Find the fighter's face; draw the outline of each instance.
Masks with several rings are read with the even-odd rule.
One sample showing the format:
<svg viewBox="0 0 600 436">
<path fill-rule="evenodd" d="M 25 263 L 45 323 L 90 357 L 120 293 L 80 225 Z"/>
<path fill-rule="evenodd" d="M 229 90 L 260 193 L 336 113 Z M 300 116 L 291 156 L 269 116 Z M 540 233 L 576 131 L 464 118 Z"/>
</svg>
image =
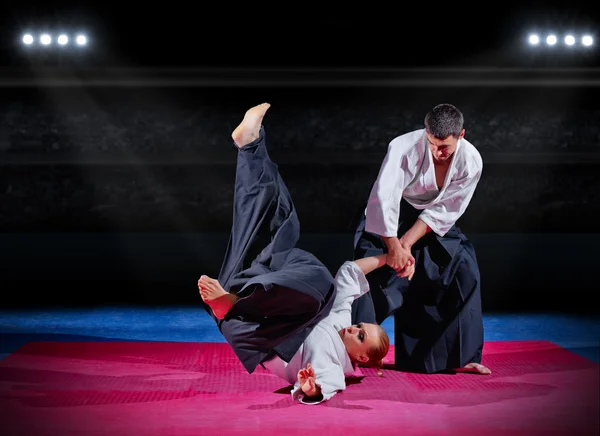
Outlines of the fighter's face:
<svg viewBox="0 0 600 436">
<path fill-rule="evenodd" d="M 438 162 L 442 163 L 448 160 L 453 154 L 456 150 L 458 141 L 464 137 L 465 130 L 463 129 L 458 137 L 450 136 L 442 140 L 434 137 L 427 132 L 427 139 L 430 150 L 434 159 Z"/>
<path fill-rule="evenodd" d="M 377 325 L 369 323 L 360 323 L 343 329 L 339 332 L 350 358 L 354 361 L 363 362 L 367 362 L 369 358 L 367 354 L 368 350 L 378 346 L 380 342 L 379 331 Z"/>
</svg>

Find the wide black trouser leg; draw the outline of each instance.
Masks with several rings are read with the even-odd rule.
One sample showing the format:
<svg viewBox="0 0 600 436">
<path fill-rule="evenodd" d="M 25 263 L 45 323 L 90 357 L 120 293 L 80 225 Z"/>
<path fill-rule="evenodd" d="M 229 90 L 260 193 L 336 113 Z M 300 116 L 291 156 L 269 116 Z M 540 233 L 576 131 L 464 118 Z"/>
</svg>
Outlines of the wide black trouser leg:
<svg viewBox="0 0 600 436">
<path fill-rule="evenodd" d="M 427 373 L 435 373 L 460 368 L 471 362 L 481 363 L 484 339 L 481 297 L 481 281 L 473 247 L 468 241 L 463 240 L 459 252 L 455 254 L 452 263 L 447 267 L 453 270 L 447 275 L 443 274 L 434 281 L 436 289 L 415 282 L 410 292 L 406 293 L 403 305 L 394 312 L 395 352 L 396 368 Z M 421 252 L 419 262 L 423 265 L 430 261 L 427 252 Z M 421 273 L 421 279 L 431 283 L 431 273 L 427 276 Z"/>
<path fill-rule="evenodd" d="M 266 265 L 274 254 L 294 248 L 299 238 L 299 220 L 288 190 L 278 171 L 278 166 L 270 159 L 266 147 L 266 133 L 261 126 L 260 137 L 255 141 L 238 149 L 234 190 L 233 217 L 229 242 L 218 278 L 221 285 L 230 292 L 237 294 L 246 282 L 250 274 L 238 274 L 252 267 L 252 263 L 256 262 Z"/>
<path fill-rule="evenodd" d="M 333 277 L 327 268 L 312 254 L 295 247 L 299 237 L 299 220 L 289 192 L 276 166 L 267 153 L 265 129 L 261 127 L 259 139 L 238 149 L 234 198 L 232 227 L 230 237 L 218 279 L 223 288 L 239 297 L 223 320 L 215 319 L 221 332 L 250 374 L 258 364 L 277 353 L 289 361 L 315 323 L 327 314 L 333 301 Z"/>
<path fill-rule="evenodd" d="M 395 344 L 395 365 L 398 369 L 430 373 L 459 368 L 470 362 L 480 363 L 483 346 L 483 322 L 481 302 L 480 275 L 474 248 L 455 225 L 443 238 L 431 233 L 422 238 L 413 248 L 412 253 L 416 261 L 414 279 L 401 278 L 389 267 L 385 266 L 366 275 L 372 291 L 353 302 L 353 322 L 374 322 L 381 323 L 390 315 L 394 314 Z M 380 236 L 364 231 L 365 217 L 363 216 L 356 229 L 355 238 L 355 258 L 363 257 L 387 252 L 387 248 Z M 401 207 L 401 224 L 399 234 L 405 232 L 419 214 L 403 200 Z"/>
</svg>

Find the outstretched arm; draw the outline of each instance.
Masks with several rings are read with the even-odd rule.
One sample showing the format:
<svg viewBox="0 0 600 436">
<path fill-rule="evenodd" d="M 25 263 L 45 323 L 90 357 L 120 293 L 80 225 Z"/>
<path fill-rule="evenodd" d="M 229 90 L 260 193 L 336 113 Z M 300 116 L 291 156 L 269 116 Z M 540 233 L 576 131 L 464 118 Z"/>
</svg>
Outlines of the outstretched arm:
<svg viewBox="0 0 600 436">
<path fill-rule="evenodd" d="M 370 272 L 387 264 L 387 258 L 388 254 L 381 254 L 374 256 L 369 256 L 351 261 L 349 260 L 344 262 L 337 272 L 335 278 L 336 296 L 331 311 L 333 313 L 346 311 L 350 314 L 352 302 L 369 291 L 370 286 L 366 276 Z"/>
<path fill-rule="evenodd" d="M 387 264 L 387 254 L 379 254 L 381 255 L 371 256 L 354 260 L 354 261 L 361 270 L 366 275 L 372 271 L 383 266 Z"/>
</svg>

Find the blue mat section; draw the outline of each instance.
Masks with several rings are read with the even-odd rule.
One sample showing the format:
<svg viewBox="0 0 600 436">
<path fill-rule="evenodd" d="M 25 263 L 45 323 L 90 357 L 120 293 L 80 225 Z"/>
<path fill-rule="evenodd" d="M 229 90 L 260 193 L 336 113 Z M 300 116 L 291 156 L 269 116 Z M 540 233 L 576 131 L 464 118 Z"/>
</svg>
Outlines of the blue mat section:
<svg viewBox="0 0 600 436">
<path fill-rule="evenodd" d="M 145 341 L 190 342 L 225 342 L 214 322 L 202 308 L 178 307 L 163 308 L 117 307 L 81 309 L 18 310 L 0 311 L 0 358 L 5 357 L 26 343 L 32 341 Z M 600 317 L 550 313 L 494 314 L 484 314 L 484 332 L 486 341 L 525 340 L 548 340 L 600 364 Z M 393 318 L 389 318 L 382 324 L 394 344 Z"/>
</svg>

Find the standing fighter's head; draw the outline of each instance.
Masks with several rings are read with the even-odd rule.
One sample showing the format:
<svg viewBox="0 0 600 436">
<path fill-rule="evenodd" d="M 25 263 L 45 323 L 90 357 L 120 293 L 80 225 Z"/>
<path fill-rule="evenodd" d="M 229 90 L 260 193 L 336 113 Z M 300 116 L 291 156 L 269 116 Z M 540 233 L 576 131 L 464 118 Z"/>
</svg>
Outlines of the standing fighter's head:
<svg viewBox="0 0 600 436">
<path fill-rule="evenodd" d="M 436 106 L 427 113 L 424 121 L 427 139 L 430 150 L 435 160 L 440 163 L 447 161 L 453 154 L 456 150 L 458 141 L 464 137 L 465 131 L 463 127 L 464 121 L 463 115 L 455 106 L 445 103 Z"/>
<path fill-rule="evenodd" d="M 368 366 L 381 367 L 385 356 L 387 355 L 390 345 L 389 337 L 381 325 L 370 323 L 359 323 L 340 330 L 339 333 L 350 358 L 354 362 L 361 363 Z"/>
</svg>

